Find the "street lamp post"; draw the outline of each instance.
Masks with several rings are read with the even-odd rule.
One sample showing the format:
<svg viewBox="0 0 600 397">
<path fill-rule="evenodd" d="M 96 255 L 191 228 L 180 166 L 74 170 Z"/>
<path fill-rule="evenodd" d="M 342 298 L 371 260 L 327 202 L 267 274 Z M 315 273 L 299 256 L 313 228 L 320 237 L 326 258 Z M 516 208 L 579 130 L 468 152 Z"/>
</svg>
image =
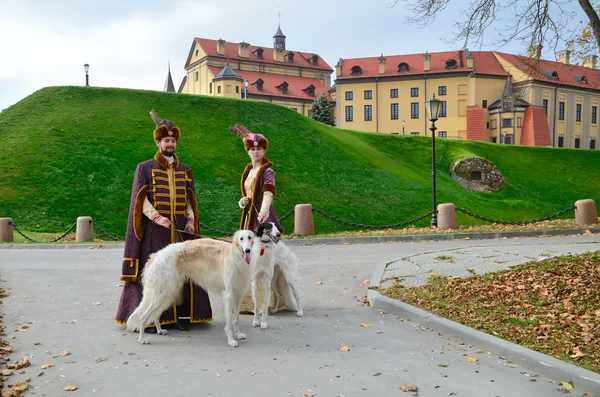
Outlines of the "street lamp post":
<svg viewBox="0 0 600 397">
<path fill-rule="evenodd" d="M 247 93 L 249 81 L 248 80 L 244 80 L 245 89 L 244 91 L 245 93 L 244 98 L 247 99 Z"/>
<path fill-rule="evenodd" d="M 85 63 L 87 64 L 84 64 L 84 68 L 86 75 L 86 86 L 89 86 L 89 78 L 88 74 L 89 70 L 89 64 Z"/>
<path fill-rule="evenodd" d="M 441 107 L 442 101 L 436 99 L 434 93 L 433 96 L 430 100 L 426 101 L 426 110 L 428 113 L 428 117 L 432 124 L 430 128 L 432 135 L 432 198 L 433 212 L 431 222 L 431 227 L 437 227 L 437 215 L 436 192 L 436 166 L 435 162 L 436 158 L 435 151 L 435 133 L 436 129 L 435 123 L 438 119 Z"/>
<path fill-rule="evenodd" d="M 406 134 L 405 133 L 405 120 L 402 120 L 402 135 Z"/>
</svg>

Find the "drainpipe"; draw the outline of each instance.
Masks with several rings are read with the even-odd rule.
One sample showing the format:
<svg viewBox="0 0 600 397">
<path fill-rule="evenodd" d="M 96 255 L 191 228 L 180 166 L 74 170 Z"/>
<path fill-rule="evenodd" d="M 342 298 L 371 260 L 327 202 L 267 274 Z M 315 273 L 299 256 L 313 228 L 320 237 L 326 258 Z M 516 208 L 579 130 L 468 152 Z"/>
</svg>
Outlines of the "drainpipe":
<svg viewBox="0 0 600 397">
<path fill-rule="evenodd" d="M 376 110 L 375 108 L 376 115 L 375 113 L 376 121 L 376 133 L 378 133 L 378 110 L 379 112 L 378 105 L 378 79 L 376 76 L 375 80 L 376 84 Z"/>
<path fill-rule="evenodd" d="M 553 131 L 552 146 L 556 148 L 556 132 L 557 120 L 556 115 L 558 103 L 557 91 L 559 87 L 558 83 L 555 88 L 554 93 L 555 100 L 553 112 Z"/>
</svg>

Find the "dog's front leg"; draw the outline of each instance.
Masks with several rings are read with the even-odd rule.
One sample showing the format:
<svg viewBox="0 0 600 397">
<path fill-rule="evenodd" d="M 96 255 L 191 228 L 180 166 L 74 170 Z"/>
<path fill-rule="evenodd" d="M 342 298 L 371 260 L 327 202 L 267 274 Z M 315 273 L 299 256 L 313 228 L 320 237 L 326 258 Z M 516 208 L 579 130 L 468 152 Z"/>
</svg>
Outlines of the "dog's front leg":
<svg viewBox="0 0 600 397">
<path fill-rule="evenodd" d="M 232 291 L 225 291 L 224 298 L 224 304 L 225 314 L 226 320 L 225 331 L 228 341 L 228 345 L 231 347 L 238 347 L 238 342 L 234 339 L 232 322 L 233 310 L 233 295 Z"/>
<path fill-rule="evenodd" d="M 264 290 L 263 303 L 263 308 L 261 322 L 261 329 L 265 329 L 269 327 L 267 322 L 268 318 L 268 309 L 270 301 L 270 295 L 271 281 L 273 277 L 271 273 L 270 278 L 268 275 L 263 278 L 264 282 L 263 283 Z"/>
<path fill-rule="evenodd" d="M 259 314 L 258 305 L 258 285 L 259 279 L 258 275 L 253 276 L 252 285 L 252 297 L 254 306 L 253 313 L 254 311 L 253 322 L 253 326 L 255 327 L 259 325 L 260 324 L 259 319 L 258 312 Z"/>
<path fill-rule="evenodd" d="M 279 310 L 280 300 L 281 296 L 281 292 L 277 284 L 278 279 L 277 281 L 278 276 L 274 275 L 271 282 L 271 286 L 274 292 L 275 298 L 275 304 L 272 313 L 277 313 Z"/>
<path fill-rule="evenodd" d="M 233 316 L 233 326 L 234 336 L 236 340 L 246 339 L 246 335 L 245 334 L 240 332 L 239 325 L 239 315 L 242 301 L 243 301 L 244 294 L 235 297 Z"/>
</svg>

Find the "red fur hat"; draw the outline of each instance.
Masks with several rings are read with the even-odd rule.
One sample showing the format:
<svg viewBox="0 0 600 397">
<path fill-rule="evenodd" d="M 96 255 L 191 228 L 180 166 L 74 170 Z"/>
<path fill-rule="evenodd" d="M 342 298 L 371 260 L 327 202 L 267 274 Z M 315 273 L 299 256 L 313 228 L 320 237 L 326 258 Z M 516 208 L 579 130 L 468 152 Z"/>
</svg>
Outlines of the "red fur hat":
<svg viewBox="0 0 600 397">
<path fill-rule="evenodd" d="M 256 134 L 251 132 L 243 126 L 239 124 L 234 125 L 236 126 L 230 128 L 230 132 L 235 135 L 241 137 L 244 143 L 245 149 L 247 151 L 254 147 L 262 147 L 266 151 L 268 148 L 268 140 L 264 136 L 260 134 Z"/>
<path fill-rule="evenodd" d="M 159 124 L 154 131 L 154 140 L 159 141 L 166 137 L 174 137 L 177 142 L 180 138 L 180 129 L 172 122 L 168 120 L 162 120 Z"/>
</svg>

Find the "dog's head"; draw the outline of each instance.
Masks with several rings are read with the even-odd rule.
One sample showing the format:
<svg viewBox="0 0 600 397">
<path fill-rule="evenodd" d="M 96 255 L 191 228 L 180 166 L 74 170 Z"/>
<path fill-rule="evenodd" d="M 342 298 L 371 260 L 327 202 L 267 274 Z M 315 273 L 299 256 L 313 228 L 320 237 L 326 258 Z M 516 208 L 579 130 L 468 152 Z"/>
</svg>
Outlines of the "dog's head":
<svg viewBox="0 0 600 397">
<path fill-rule="evenodd" d="M 250 254 L 252 245 L 252 241 L 254 237 L 254 233 L 249 230 L 238 230 L 234 235 L 232 239 L 232 243 L 235 248 L 239 249 L 244 256 L 247 264 L 250 264 L 251 258 Z"/>
<path fill-rule="evenodd" d="M 281 233 L 273 222 L 266 222 L 264 223 L 260 223 L 256 233 L 256 237 L 258 237 L 264 242 L 268 241 L 267 237 L 275 243 L 280 239 Z"/>
</svg>

